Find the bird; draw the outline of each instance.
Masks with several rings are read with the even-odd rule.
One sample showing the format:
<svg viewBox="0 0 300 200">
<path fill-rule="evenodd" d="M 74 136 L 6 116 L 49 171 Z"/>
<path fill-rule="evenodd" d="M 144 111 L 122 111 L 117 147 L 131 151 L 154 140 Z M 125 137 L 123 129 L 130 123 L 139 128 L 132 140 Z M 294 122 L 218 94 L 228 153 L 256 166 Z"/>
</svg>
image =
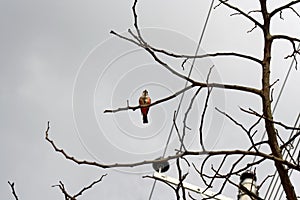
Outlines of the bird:
<svg viewBox="0 0 300 200">
<path fill-rule="evenodd" d="M 148 105 L 152 104 L 151 103 L 151 99 L 148 95 L 148 91 L 146 90 L 145 89 L 142 93 L 142 94 L 139 99 L 139 104 L 141 107 L 140 106 L 141 113 L 143 117 L 143 124 L 148 123 L 148 119 L 147 114 L 148 116 L 149 109 Z"/>
</svg>

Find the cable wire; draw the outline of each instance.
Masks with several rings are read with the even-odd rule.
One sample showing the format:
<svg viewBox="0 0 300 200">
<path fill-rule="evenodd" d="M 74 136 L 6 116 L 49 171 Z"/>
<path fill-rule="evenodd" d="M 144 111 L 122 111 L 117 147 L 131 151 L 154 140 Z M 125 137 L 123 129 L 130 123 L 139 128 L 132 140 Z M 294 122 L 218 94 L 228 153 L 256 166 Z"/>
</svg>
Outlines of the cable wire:
<svg viewBox="0 0 300 200">
<path fill-rule="evenodd" d="M 203 37 L 206 29 L 211 12 L 213 7 L 214 1 L 215 0 L 212 0 L 208 13 L 200 38 L 195 52 L 195 56 L 192 61 L 191 67 L 188 76 L 189 79 L 190 77 L 196 60 L 197 53 L 198 54 Z M 165 148 L 163 154 L 163 158 L 165 155 L 167 150 L 168 144 L 169 144 L 172 133 L 175 126 L 174 122 L 173 124 L 170 131 Z M 185 95 L 185 92 L 183 92 L 175 114 L 175 121 L 177 118 L 178 114 L 181 107 L 182 102 Z M 185 85 L 185 89 L 188 85 L 188 81 L 186 81 Z"/>
<path fill-rule="evenodd" d="M 196 55 L 197 55 L 200 48 L 201 43 L 204 36 L 204 34 L 206 30 L 209 18 L 210 17 L 214 2 L 214 0 L 212 0 L 210 5 L 206 19 L 203 27 L 201 35 L 199 39 L 197 47 L 195 52 L 195 56 L 192 61 L 191 67 L 188 76 L 189 79 L 190 77 L 196 60 Z M 172 134 L 173 130 L 175 126 L 175 123 L 173 123 L 170 130 L 166 143 L 162 157 L 163 157 L 167 154 L 166 153 Z M 174 122 L 176 120 L 185 94 L 185 92 L 183 92 L 181 96 L 180 101 L 177 108 L 174 118 Z M 155 179 L 150 193 L 149 200 L 151 200 L 156 184 L 156 180 Z M 186 81 L 185 85 L 185 89 L 188 85 L 188 81 Z"/>
</svg>

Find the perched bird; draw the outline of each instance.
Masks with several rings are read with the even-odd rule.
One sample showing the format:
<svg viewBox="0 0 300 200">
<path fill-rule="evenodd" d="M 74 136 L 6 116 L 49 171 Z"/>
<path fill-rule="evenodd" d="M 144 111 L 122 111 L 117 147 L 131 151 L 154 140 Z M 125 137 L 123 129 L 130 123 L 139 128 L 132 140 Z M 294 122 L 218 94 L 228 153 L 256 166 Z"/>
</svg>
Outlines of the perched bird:
<svg viewBox="0 0 300 200">
<path fill-rule="evenodd" d="M 143 123 L 148 123 L 148 119 L 147 116 L 149 109 L 150 108 L 146 106 L 151 104 L 151 100 L 149 96 L 148 95 L 148 91 L 146 90 L 144 90 L 141 97 L 139 99 L 139 105 L 143 107 L 139 108 L 141 109 L 141 111 L 143 118 Z M 144 107 L 145 106 L 147 107 Z"/>
</svg>

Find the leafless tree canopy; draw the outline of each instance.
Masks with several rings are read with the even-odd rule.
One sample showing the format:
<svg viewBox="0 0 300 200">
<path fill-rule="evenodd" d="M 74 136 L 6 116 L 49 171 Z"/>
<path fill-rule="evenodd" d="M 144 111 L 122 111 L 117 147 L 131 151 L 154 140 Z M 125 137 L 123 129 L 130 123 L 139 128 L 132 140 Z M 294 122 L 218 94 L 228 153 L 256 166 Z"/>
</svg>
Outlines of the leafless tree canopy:
<svg viewBox="0 0 300 200">
<path fill-rule="evenodd" d="M 166 183 L 173 189 L 177 199 L 195 199 L 192 194 L 186 191 L 182 183 L 189 176 L 189 172 L 184 172 L 181 165 L 188 165 L 188 167 L 198 172 L 200 178 L 206 185 L 209 189 L 217 180 L 222 182 L 217 194 L 221 194 L 228 183 L 229 184 L 237 187 L 241 187 L 232 180 L 233 177 L 239 177 L 242 172 L 249 169 L 253 169 L 264 162 L 272 162 L 277 170 L 283 189 L 288 200 L 296 200 L 297 196 L 292 182 L 289 176 L 289 171 L 295 170 L 300 172 L 299 157 L 290 151 L 290 147 L 295 141 L 299 140 L 300 129 L 291 125 L 285 124 L 278 120 L 274 119 L 272 112 L 272 98 L 273 85 L 276 83 L 271 83 L 270 78 L 272 70 L 271 60 L 272 56 L 272 48 L 277 41 L 284 41 L 290 45 L 290 52 L 282 56 L 288 59 L 293 59 L 297 69 L 298 65 L 297 59 L 300 53 L 299 45 L 300 39 L 289 35 L 278 35 L 270 33 L 270 26 L 273 18 L 278 17 L 284 20 L 284 12 L 293 12 L 296 18 L 300 18 L 299 10 L 296 9 L 296 5 L 300 3 L 300 0 L 289 1 L 285 4 L 275 9 L 271 10 L 268 8 L 266 0 L 259 0 L 260 7 L 256 10 L 250 11 L 245 11 L 236 6 L 228 0 L 219 0 L 212 8 L 216 10 L 224 6 L 232 12 L 232 16 L 245 18 L 254 25 L 246 34 L 251 34 L 254 30 L 262 32 L 263 38 L 263 49 L 258 49 L 263 52 L 261 58 L 232 51 L 224 52 L 215 52 L 199 55 L 187 55 L 171 52 L 166 49 L 161 49 L 151 45 L 145 39 L 139 25 L 137 9 L 138 4 L 138 0 L 134 0 L 132 8 L 134 30 L 128 29 L 129 37 L 111 30 L 111 34 L 130 43 L 134 44 L 144 50 L 157 63 L 179 79 L 187 81 L 187 86 L 166 97 L 162 97 L 149 105 L 151 107 L 166 102 L 179 96 L 188 90 L 197 89 L 190 103 L 189 108 L 186 112 L 186 119 L 197 95 L 202 92 L 206 92 L 206 100 L 204 103 L 203 113 L 199 116 L 200 128 L 199 126 L 200 149 L 196 150 L 188 150 L 184 142 L 185 132 L 188 127 L 185 120 L 182 122 L 184 127 L 183 130 L 178 130 L 175 119 L 174 123 L 181 145 L 172 155 L 167 155 L 159 159 L 147 160 L 134 163 L 100 163 L 95 161 L 81 160 L 74 157 L 58 146 L 50 137 L 50 126 L 49 121 L 46 132 L 46 139 L 50 144 L 54 150 L 69 160 L 77 164 L 103 168 L 133 167 L 171 160 L 175 160 L 178 173 L 179 184 L 176 186 Z M 219 108 L 215 108 L 218 113 L 223 116 L 230 122 L 239 127 L 241 131 L 245 133 L 251 145 L 245 149 L 207 150 L 202 140 L 204 122 L 211 95 L 212 90 L 228 90 L 249 95 L 256 95 L 260 100 L 262 110 L 240 108 L 240 111 L 256 119 L 252 126 L 247 127 L 225 111 Z M 164 56 L 182 61 L 182 67 L 189 60 L 207 58 L 217 58 L 229 57 L 232 59 L 242 59 L 248 61 L 261 68 L 261 87 L 257 88 L 240 85 L 210 82 L 208 73 L 206 82 L 195 80 L 177 71 L 163 59 Z M 77 199 L 85 191 L 89 189 L 102 180 L 103 176 L 74 195 L 69 194 L 62 182 L 53 186 L 59 188 L 66 199 Z M 130 110 L 137 111 L 141 106 L 136 105 L 127 105 L 126 107 L 110 108 L 104 111 L 104 113 L 118 115 L 119 112 Z M 257 132 L 257 127 L 262 123 L 267 136 L 265 140 L 257 141 L 254 137 Z M 280 134 L 279 127 L 288 130 L 293 130 L 293 135 L 287 140 L 281 139 Z M 190 157 L 202 157 L 203 161 L 200 166 L 190 161 Z M 210 164 L 209 160 L 216 157 L 221 158 L 220 163 L 206 167 Z M 263 199 L 259 196 L 252 193 L 245 188 L 240 188 L 256 199 Z M 14 183 L 10 184 L 15 199 L 18 199 L 15 191 Z M 270 151 L 264 151 L 259 147 L 268 146 Z M 271 177 L 267 174 L 262 184 Z M 287 152 L 288 157 L 283 157 L 283 152 Z M 156 179 L 153 176 L 145 176 L 145 178 L 149 178 Z M 232 164 L 228 169 L 228 162 Z M 260 17 L 253 17 L 258 15 L 259 13 Z"/>
</svg>

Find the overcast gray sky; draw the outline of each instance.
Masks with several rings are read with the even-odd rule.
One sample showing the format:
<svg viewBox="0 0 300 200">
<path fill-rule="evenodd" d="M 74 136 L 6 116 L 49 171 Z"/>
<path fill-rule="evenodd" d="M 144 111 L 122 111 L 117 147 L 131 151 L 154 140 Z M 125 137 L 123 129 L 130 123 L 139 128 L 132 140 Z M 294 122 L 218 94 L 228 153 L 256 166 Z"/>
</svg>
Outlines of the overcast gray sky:
<svg viewBox="0 0 300 200">
<path fill-rule="evenodd" d="M 110 29 L 122 33 L 132 26 L 131 1 L 79 0 L 26 0 L 0 0 L 0 75 L 1 111 L 0 118 L 1 146 L 0 199 L 13 199 L 7 180 L 15 182 L 17 193 L 21 199 L 64 199 L 58 189 L 50 187 L 62 180 L 70 193 L 75 193 L 105 173 L 109 174 L 102 182 L 86 193 L 82 199 L 148 199 L 153 180 L 142 179 L 142 175 L 153 173 L 150 166 L 131 169 L 106 170 L 84 166 L 78 166 L 56 153 L 44 139 L 47 120 L 51 122 L 50 137 L 69 153 L 81 159 L 104 161 L 111 163 L 149 159 L 155 158 L 162 154 L 164 145 L 170 129 L 173 112 L 177 106 L 179 98 L 150 109 L 150 125 L 142 126 L 140 112 L 126 112 L 113 115 L 103 113 L 104 109 L 126 106 L 126 100 L 135 105 L 142 89 L 147 88 L 153 101 L 184 87 L 184 83 L 152 61 L 149 56 L 131 44 L 110 36 Z M 138 5 L 139 22 L 146 38 L 157 46 L 181 53 L 194 53 L 209 6 L 209 1 L 151 0 L 141 0 Z M 240 51 L 254 56 L 261 57 L 262 40 L 260 30 L 247 33 L 254 25 L 239 16 L 229 17 L 232 12 L 223 6 L 213 11 L 201 47 L 201 52 L 230 51 Z M 239 106 L 259 110 L 260 106 L 257 98 L 240 93 L 231 92 L 225 93 L 219 90 L 213 94 L 206 126 L 206 144 L 212 148 L 245 148 L 249 143 L 239 142 L 246 139 L 239 129 L 218 115 L 213 109 L 216 106 L 227 111 L 247 125 L 255 120 L 239 111 Z M 255 64 L 238 59 L 208 59 L 197 62 L 192 77 L 204 80 L 210 66 L 215 65 L 212 80 L 225 83 L 239 84 L 260 87 L 260 68 Z M 293 68 L 275 114 L 277 120 L 292 125 L 299 112 L 299 72 Z M 277 96 L 291 61 L 283 59 L 289 52 L 289 44 L 279 42 L 273 52 L 273 61 L 272 80 L 281 79 L 275 87 L 274 96 Z M 283 12 L 284 21 L 277 17 L 272 26 L 272 30 L 277 33 L 287 33 L 292 36 L 299 37 L 299 19 L 292 12 Z M 198 128 L 198 118 L 205 95 L 204 92 L 195 105 L 188 123 L 194 128 L 186 142 L 193 147 Z M 163 185 L 158 184 L 155 190 L 153 199 L 169 199 L 174 197 L 173 192 Z M 241 6 L 249 11 L 258 7 L 254 1 L 245 1 Z M 223 194 L 235 199 L 237 190 L 229 186 Z M 269 169 L 261 167 L 258 173 L 258 181 L 262 180 Z M 171 153 L 178 146 L 175 135 L 167 152 Z M 272 9 L 286 1 L 268 1 Z M 203 185 L 196 175 L 188 179 L 195 184 Z M 171 61 L 175 69 L 186 74 L 177 62 Z M 189 101 L 187 97 L 184 102 L 185 109 Z M 299 194 L 299 182 L 295 186 Z M 184 118 L 182 111 L 178 119 Z M 192 93 L 186 93 L 190 98 Z"/>
</svg>

